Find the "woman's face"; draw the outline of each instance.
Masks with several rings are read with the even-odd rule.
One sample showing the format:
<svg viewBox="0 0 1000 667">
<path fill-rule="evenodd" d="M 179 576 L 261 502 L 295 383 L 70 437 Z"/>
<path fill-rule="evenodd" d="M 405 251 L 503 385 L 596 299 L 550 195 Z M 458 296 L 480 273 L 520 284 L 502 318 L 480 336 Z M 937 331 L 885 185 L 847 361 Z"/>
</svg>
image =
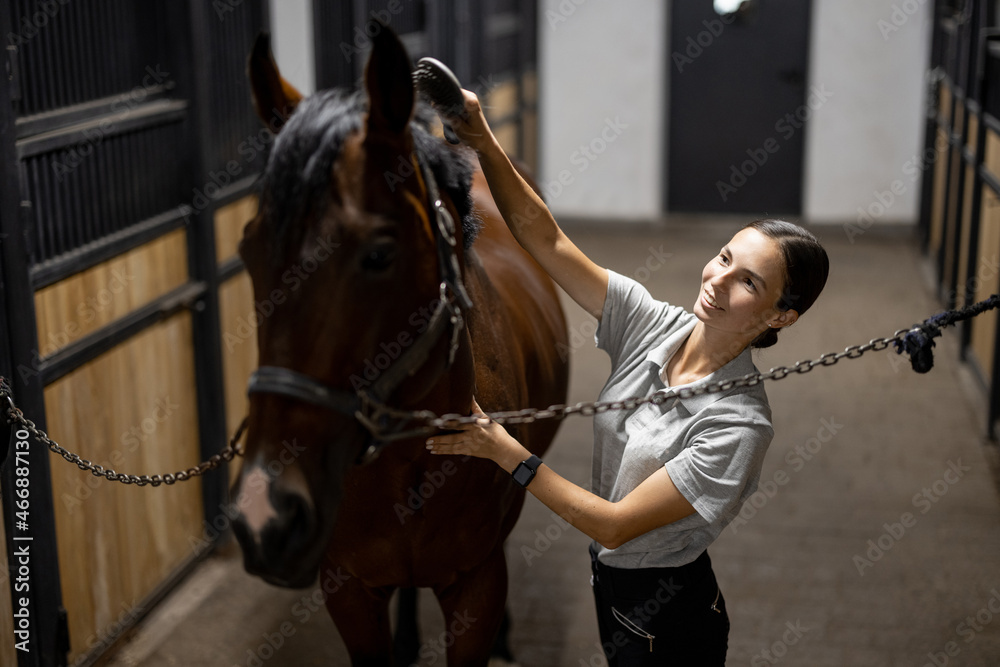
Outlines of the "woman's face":
<svg viewBox="0 0 1000 667">
<path fill-rule="evenodd" d="M 749 341 L 768 328 L 769 323 L 777 327 L 793 323 L 797 315 L 794 311 L 780 311 L 776 306 L 782 296 L 784 285 L 784 259 L 778 242 L 749 227 L 738 232 L 703 269 L 701 290 L 692 312 L 708 327 L 728 334 L 738 334 Z"/>
</svg>

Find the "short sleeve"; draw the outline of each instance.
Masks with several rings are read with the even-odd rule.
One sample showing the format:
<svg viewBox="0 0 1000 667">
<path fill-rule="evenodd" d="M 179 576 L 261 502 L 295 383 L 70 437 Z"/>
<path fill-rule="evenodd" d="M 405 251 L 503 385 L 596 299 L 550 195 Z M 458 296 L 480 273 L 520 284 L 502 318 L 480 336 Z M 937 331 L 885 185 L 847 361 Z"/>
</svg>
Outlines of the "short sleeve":
<svg viewBox="0 0 1000 667">
<path fill-rule="evenodd" d="M 611 358 L 613 369 L 623 363 L 625 354 L 646 350 L 645 342 L 655 333 L 670 328 L 684 313 L 683 309 L 654 299 L 645 287 L 636 281 L 609 270 L 608 289 L 600 322 L 595 337 L 597 347 L 607 352 Z"/>
<path fill-rule="evenodd" d="M 743 500 L 755 491 L 767 449 L 773 436 L 773 428 L 768 420 L 736 417 L 730 414 L 699 419 L 699 427 L 693 430 L 689 444 L 676 456 L 664 464 L 675 486 L 708 524 L 720 523 L 720 528 L 731 521 L 741 508 Z"/>
</svg>

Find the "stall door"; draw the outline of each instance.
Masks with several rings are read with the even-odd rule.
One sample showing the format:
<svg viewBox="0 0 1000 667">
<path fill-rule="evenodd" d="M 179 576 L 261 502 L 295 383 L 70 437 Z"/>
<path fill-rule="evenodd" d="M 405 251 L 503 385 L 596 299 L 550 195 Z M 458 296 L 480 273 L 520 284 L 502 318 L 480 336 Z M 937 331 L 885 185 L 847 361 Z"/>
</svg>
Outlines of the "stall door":
<svg viewBox="0 0 1000 667">
<path fill-rule="evenodd" d="M 810 4 L 807 0 L 687 0 L 671 3 L 669 57 L 669 122 L 667 210 L 738 213 L 756 215 L 797 214 L 801 211 L 804 134 L 810 116 L 826 100 L 827 92 L 807 80 Z"/>
</svg>

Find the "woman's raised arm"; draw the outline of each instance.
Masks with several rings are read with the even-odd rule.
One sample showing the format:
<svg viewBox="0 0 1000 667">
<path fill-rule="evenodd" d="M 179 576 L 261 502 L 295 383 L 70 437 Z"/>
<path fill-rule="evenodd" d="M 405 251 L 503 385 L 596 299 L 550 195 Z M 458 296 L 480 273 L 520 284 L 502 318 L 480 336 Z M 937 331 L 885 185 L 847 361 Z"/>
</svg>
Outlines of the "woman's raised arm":
<svg viewBox="0 0 1000 667">
<path fill-rule="evenodd" d="M 607 291 L 608 272 L 585 255 L 561 230 L 546 205 L 534 190 L 519 174 L 489 128 L 476 95 L 469 91 L 464 91 L 466 103 L 466 118 L 448 116 L 448 122 L 462 140 L 477 152 L 481 166 L 497 206 L 512 233 L 519 243 L 584 310 L 600 319 Z"/>
</svg>

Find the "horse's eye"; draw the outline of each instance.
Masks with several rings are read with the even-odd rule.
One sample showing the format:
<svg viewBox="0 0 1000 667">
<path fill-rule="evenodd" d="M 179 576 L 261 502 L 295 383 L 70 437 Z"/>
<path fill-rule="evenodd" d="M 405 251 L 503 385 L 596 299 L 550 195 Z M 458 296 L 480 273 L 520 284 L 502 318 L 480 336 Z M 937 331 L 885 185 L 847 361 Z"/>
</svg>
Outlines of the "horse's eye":
<svg viewBox="0 0 1000 667">
<path fill-rule="evenodd" d="M 372 272 L 381 272 L 389 268 L 395 259 L 396 253 L 396 243 L 393 241 L 382 241 L 370 247 L 362 260 L 362 268 L 367 271 Z"/>
</svg>

